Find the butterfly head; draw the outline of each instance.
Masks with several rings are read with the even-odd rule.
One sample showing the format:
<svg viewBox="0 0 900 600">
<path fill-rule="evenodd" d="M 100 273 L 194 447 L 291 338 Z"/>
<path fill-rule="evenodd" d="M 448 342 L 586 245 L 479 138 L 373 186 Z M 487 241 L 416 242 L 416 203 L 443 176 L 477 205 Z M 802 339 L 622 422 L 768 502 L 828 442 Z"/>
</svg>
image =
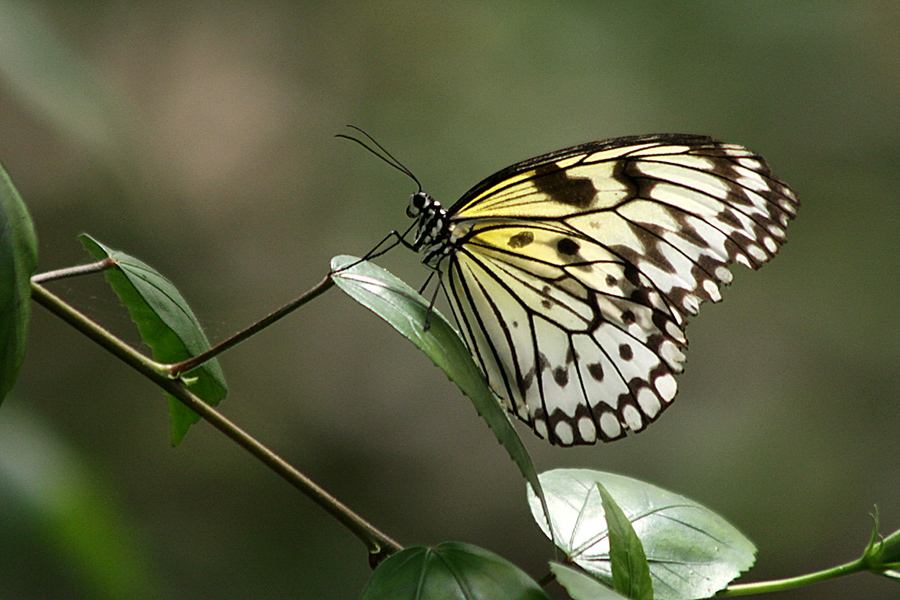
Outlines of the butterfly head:
<svg viewBox="0 0 900 600">
<path fill-rule="evenodd" d="M 417 221 L 417 229 L 412 245 L 413 250 L 426 251 L 434 246 L 444 246 L 448 230 L 448 216 L 447 211 L 440 203 L 424 192 L 419 191 L 411 195 L 409 205 L 407 209 L 407 215 Z"/>
<path fill-rule="evenodd" d="M 424 192 L 420 191 L 411 195 L 409 205 L 407 208 L 407 216 L 411 218 L 418 218 L 423 212 L 427 212 L 432 205 L 437 204 L 429 195 Z"/>
</svg>

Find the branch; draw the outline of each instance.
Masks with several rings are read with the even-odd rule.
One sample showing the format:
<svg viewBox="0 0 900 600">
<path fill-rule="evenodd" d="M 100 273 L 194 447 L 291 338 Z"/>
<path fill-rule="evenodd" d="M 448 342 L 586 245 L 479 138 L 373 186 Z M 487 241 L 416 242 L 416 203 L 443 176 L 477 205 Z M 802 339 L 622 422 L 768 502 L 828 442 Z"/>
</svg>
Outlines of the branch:
<svg viewBox="0 0 900 600">
<path fill-rule="evenodd" d="M 377 564 L 380 560 L 402 548 L 400 544 L 373 526 L 265 446 L 187 389 L 181 381 L 168 377 L 167 365 L 153 361 L 123 342 L 107 330 L 32 279 L 32 298 L 39 304 L 68 323 L 176 398 L 279 475 L 294 487 L 303 493 L 345 526 L 365 544 L 370 554 L 370 563 Z"/>
</svg>

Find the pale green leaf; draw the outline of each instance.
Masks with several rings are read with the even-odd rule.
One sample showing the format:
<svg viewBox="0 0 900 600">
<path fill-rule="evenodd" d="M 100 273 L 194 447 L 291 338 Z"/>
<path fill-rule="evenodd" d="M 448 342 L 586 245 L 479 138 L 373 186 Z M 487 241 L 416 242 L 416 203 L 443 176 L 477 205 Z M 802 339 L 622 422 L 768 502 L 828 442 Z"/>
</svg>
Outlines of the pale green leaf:
<svg viewBox="0 0 900 600">
<path fill-rule="evenodd" d="M 725 586 L 754 563 L 755 546 L 725 519 L 694 501 L 644 482 L 619 475 L 584 469 L 557 469 L 540 475 L 552 521 L 553 539 L 570 560 L 605 582 L 612 583 L 607 525 L 597 484 L 601 484 L 613 496 L 642 543 L 649 566 L 655 598 L 662 600 L 684 600 L 709 597 Z M 534 518 L 549 537 L 551 529 L 544 517 L 540 502 L 531 494 L 529 498 Z"/>
<path fill-rule="evenodd" d="M 332 261 L 333 279 L 336 285 L 352 298 L 375 313 L 418 347 L 457 384 L 461 391 L 469 397 L 478 412 L 487 423 L 516 464 L 527 481 L 538 490 L 539 497 L 543 497 L 539 481 L 531 459 L 501 403 L 487 383 L 461 338 L 443 315 L 435 309 L 417 292 L 385 270 L 372 263 L 348 256 L 337 256 Z M 431 326 L 426 330 L 424 326 L 427 316 Z"/>
</svg>

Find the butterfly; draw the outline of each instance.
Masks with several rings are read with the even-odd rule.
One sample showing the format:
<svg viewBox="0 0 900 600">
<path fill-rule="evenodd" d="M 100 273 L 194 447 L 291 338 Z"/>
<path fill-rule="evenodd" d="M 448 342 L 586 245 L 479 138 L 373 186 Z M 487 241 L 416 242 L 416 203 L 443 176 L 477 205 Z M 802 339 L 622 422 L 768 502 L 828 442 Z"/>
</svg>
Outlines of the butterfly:
<svg viewBox="0 0 900 600">
<path fill-rule="evenodd" d="M 420 189 L 412 195 L 406 212 L 415 222 L 398 240 L 422 255 L 423 263 L 437 271 L 465 343 L 489 383 L 506 408 L 552 444 L 566 446 L 616 440 L 653 422 L 672 403 L 677 391 L 675 376 L 683 371 L 687 341 L 684 329 L 703 301 L 719 302 L 721 288 L 732 281 L 729 265 L 737 262 L 755 270 L 773 257 L 785 240 L 785 230 L 800 204 L 791 189 L 773 176 L 764 159 L 743 147 L 700 135 L 661 134 L 626 137 L 582 144 L 519 162 L 483 180 L 447 209 Z M 395 167 L 418 180 L 394 158 Z"/>
</svg>

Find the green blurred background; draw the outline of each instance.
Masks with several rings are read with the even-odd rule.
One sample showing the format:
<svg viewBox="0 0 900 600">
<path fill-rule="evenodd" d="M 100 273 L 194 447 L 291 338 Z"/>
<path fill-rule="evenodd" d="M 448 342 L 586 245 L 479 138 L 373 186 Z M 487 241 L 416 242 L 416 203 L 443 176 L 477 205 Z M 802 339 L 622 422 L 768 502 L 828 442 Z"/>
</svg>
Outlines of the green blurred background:
<svg viewBox="0 0 900 600">
<path fill-rule="evenodd" d="M 645 432 L 614 444 L 568 450 L 551 448 L 522 429 L 539 469 L 579 466 L 622 472 L 685 494 L 722 513 L 759 545 L 758 563 L 748 579 L 790 576 L 854 558 L 867 541 L 876 504 L 886 532 L 900 528 L 900 341 L 900 4 L 892 0 L 860 2 L 382 2 L 374 3 L 162 1 L 0 2 L 0 156 L 36 219 L 43 271 L 88 261 L 74 237 L 84 231 L 155 266 L 176 282 L 216 341 L 317 283 L 335 254 L 367 252 L 389 229 L 403 227 L 411 182 L 350 143 L 332 138 L 349 123 L 364 127 L 405 163 L 435 196 L 448 204 L 481 178 L 520 159 L 593 139 L 652 132 L 704 132 L 762 153 L 804 202 L 781 255 L 757 274 L 741 269 L 723 304 L 705 308 L 689 329 L 691 349 L 677 404 Z M 370 574 L 362 545 L 321 510 L 203 423 L 174 451 L 169 445 L 166 402 L 156 389 L 42 309 L 34 307 L 31 342 L 19 382 L 0 412 L 0 598 L 355 598 Z M 403 544 L 462 540 L 488 547 L 540 577 L 551 551 L 526 510 L 522 478 L 466 400 L 424 356 L 363 308 L 334 291 L 222 358 L 231 390 L 224 412 Z M 55 291 L 137 345 L 129 320 L 98 277 L 52 284 Z M 784 599 L 898 597 L 898 584 L 866 575 L 777 596 Z M 399 250 L 378 261 L 417 288 L 427 274 L 415 256 Z"/>
</svg>

